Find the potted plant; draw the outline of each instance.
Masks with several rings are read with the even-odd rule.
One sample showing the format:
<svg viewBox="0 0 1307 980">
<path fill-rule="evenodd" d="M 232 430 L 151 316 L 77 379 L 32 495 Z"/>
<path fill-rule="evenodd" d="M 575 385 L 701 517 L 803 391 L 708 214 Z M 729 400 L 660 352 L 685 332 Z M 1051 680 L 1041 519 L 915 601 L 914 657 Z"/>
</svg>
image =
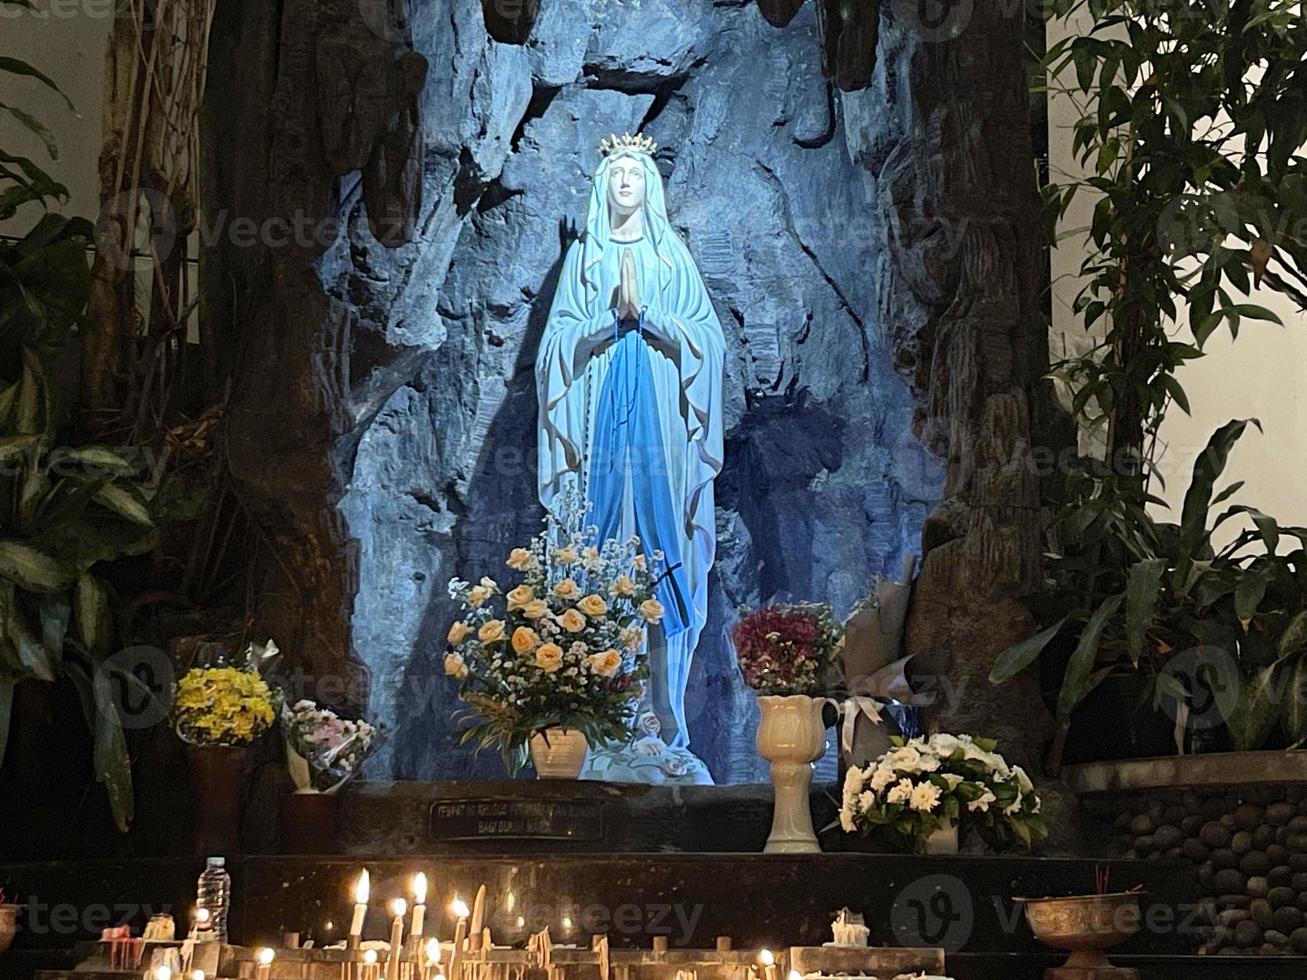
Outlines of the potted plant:
<svg viewBox="0 0 1307 980">
<path fill-rule="evenodd" d="M 109 588 L 102 577 L 105 566 L 119 558 L 146 553 L 157 543 L 155 519 L 143 469 L 107 447 L 85 441 L 59 378 L 73 333 L 86 308 L 91 286 L 85 254 L 95 239 L 94 227 L 85 219 L 63 217 L 53 209 L 69 193 L 34 161 L 14 154 L 14 147 L 0 147 L 0 220 L 9 221 L 28 210 L 41 211 L 28 232 L 0 240 L 0 480 L 0 670 L 0 761 L 4 756 L 14 715 L 45 716 L 52 685 L 68 685 L 81 705 L 91 741 L 95 778 L 104 786 L 117 827 L 125 832 L 135 812 L 131 765 L 115 692 L 131 692 L 131 701 L 154 706 L 154 694 L 131 673 L 114 663 Z M 39 70 L 15 58 L 0 58 L 0 72 L 42 84 L 73 108 L 53 82 Z M 6 105 L 5 118 L 40 138 L 53 158 L 56 154 L 48 130 L 28 112 Z M 33 710 L 15 713 L 14 700 L 26 701 Z"/>
<path fill-rule="evenodd" d="M 241 796 L 246 749 L 276 721 L 271 690 L 257 670 L 256 648 L 252 643 L 230 661 L 190 669 L 176 683 L 173 712 L 176 731 L 186 745 L 195 809 L 195 850 L 200 855 L 238 853 Z"/>
<path fill-rule="evenodd" d="M 1217 430 L 1195 463 L 1178 526 L 1159 523 L 1146 511 L 1147 500 L 1129 498 L 1105 477 L 1094 519 L 1085 523 L 1085 507 L 1064 512 L 1056 527 L 1071 544 L 1049 556 L 1047 588 L 1030 602 L 1043 628 L 1038 634 L 1001 654 L 990 679 L 1001 684 L 1066 639 L 1073 648 L 1063 667 L 1056 708 L 1060 728 L 1049 758 L 1051 769 L 1059 765 L 1082 703 L 1115 676 L 1137 680 L 1132 699 L 1119 698 L 1120 714 L 1109 715 L 1101 698 L 1089 720 L 1096 730 L 1127 730 L 1143 714 L 1160 719 L 1161 742 L 1144 743 L 1152 754 L 1184 750 L 1194 735 L 1226 724 L 1238 749 L 1260 748 L 1282 717 L 1288 742 L 1307 737 L 1307 720 L 1297 708 L 1298 699 L 1277 697 L 1287 684 L 1307 685 L 1307 583 L 1300 574 L 1307 529 L 1285 528 L 1252 507 L 1226 504 L 1242 484 L 1217 489 L 1231 451 L 1252 421 L 1235 420 Z M 1215 533 L 1230 520 L 1246 516 L 1255 526 L 1218 547 Z M 1285 540 L 1298 543 L 1295 550 L 1278 553 Z M 1231 674 L 1245 679 L 1241 693 Z"/>
<path fill-rule="evenodd" d="M 1284 112 L 1307 48 L 1296 6 L 1276 0 L 1254 14 L 1246 5 L 1225 5 L 1202 17 L 1155 17 L 1147 5 L 1133 0 L 1109 5 L 1061 0 L 1046 9 L 1050 19 L 1086 16 L 1090 25 L 1051 45 L 1041 67 L 1041 86 L 1078 110 L 1072 141 L 1083 172 L 1046 187 L 1046 223 L 1054 243 L 1076 197 L 1092 195 L 1094 207 L 1074 310 L 1085 329 L 1084 339 L 1049 374 L 1075 426 L 1082 452 L 1043 485 L 1050 521 L 1048 581 L 1029 601 L 1039 632 L 1001 657 L 992 678 L 999 683 L 1046 653 L 1059 725 L 1049 763 L 1059 765 L 1078 706 L 1091 696 L 1097 731 L 1171 732 L 1171 752 L 1194 740 L 1184 723 L 1198 703 L 1194 684 L 1177 675 L 1176 660 L 1198 661 L 1198 675 L 1229 658 L 1252 684 L 1231 727 L 1236 742 L 1248 745 L 1277 720 L 1260 692 L 1293 681 L 1302 646 L 1287 625 L 1298 600 L 1261 579 L 1289 582 L 1289 569 L 1268 543 L 1290 531 L 1248 508 L 1228 508 L 1209 524 L 1209 511 L 1238 489 L 1211 485 L 1247 422 L 1234 422 L 1216 432 L 1198 465 L 1177 524 L 1155 520 L 1162 422 L 1170 410 L 1190 411 L 1181 371 L 1222 327 L 1235 337 L 1249 321 L 1280 322 L 1276 313 L 1243 298 L 1261 290 L 1277 293 L 1307 307 L 1307 242 L 1301 234 L 1307 211 L 1302 185 L 1304 130 L 1299 116 Z M 1269 545 L 1263 555 L 1214 547 L 1211 531 L 1233 517 L 1254 525 L 1249 542 Z M 1161 751 L 1140 737 L 1119 748 L 1120 753 Z"/>
<path fill-rule="evenodd" d="M 1010 766 L 998 752 L 995 741 L 963 735 L 938 734 L 926 739 L 894 739 L 894 748 L 864 768 L 850 767 L 844 779 L 839 822 L 845 833 L 869 835 L 881 833 L 910 842 L 918 852 L 928 854 L 957 853 L 961 831 L 974 826 L 996 849 L 1019 844 L 1027 848 L 1047 835 L 1047 823 L 1041 812 L 1041 802 L 1027 774 L 1018 766 Z"/>
<path fill-rule="evenodd" d="M 745 683 L 759 693 L 760 720 L 757 735 L 758 752 L 769 761 L 774 793 L 773 824 L 764 850 L 768 853 L 804 853 L 821 851 L 812 824 L 808 793 L 812 773 L 811 764 L 821 757 L 825 747 L 825 727 L 821 712 L 830 699 L 817 696 L 828 686 L 827 672 L 832 668 L 843 633 L 829 605 L 803 602 L 799 604 L 774 604 L 744 613 L 730 633 Z"/>
<path fill-rule="evenodd" d="M 584 524 L 585 505 L 568 493 L 546 514 L 545 527 L 526 547 L 513 549 L 506 563 L 521 580 L 507 592 L 492 578 L 483 577 L 477 585 L 457 579 L 450 582 L 450 595 L 462 606 L 462 614 L 449 630 L 444 670 L 460 684 L 460 697 L 469 707 L 461 742 L 498 748 L 510 773 L 517 774 L 530 752 L 539 778 L 578 778 L 589 746 L 630 742 L 643 682 L 647 677 L 646 628 L 661 621 L 664 609 L 655 595 L 662 554 L 643 555 L 638 539 L 599 542 Z"/>
</svg>

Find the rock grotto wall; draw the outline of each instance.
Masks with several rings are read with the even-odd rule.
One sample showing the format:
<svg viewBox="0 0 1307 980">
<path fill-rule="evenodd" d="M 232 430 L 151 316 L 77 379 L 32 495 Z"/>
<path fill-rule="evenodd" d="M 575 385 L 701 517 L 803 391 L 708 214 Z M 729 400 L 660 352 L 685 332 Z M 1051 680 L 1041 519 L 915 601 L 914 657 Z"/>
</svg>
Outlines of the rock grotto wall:
<svg viewBox="0 0 1307 980">
<path fill-rule="evenodd" d="M 320 258 L 319 274 L 333 300 L 386 324 L 387 334 L 425 353 L 411 380 L 395 390 L 362 434 L 341 510 L 359 547 L 359 589 L 353 612 L 354 649 L 371 677 L 370 711 L 396 732 L 376 774 L 428 778 L 496 772 L 496 758 L 476 759 L 456 745 L 455 698 L 439 674 L 443 638 L 454 611 L 443 591 L 449 577 L 497 574 L 507 549 L 535 531 L 539 518 L 533 474 L 536 414 L 532 366 L 565 246 L 581 221 L 600 136 L 641 129 L 657 140 L 671 216 L 698 261 L 727 334 L 727 459 L 717 489 L 719 542 L 708 625 L 692 673 L 689 697 L 693 741 L 720 781 L 763 778 L 752 745 L 753 698 L 743 690 L 723 638 L 734 607 L 780 595 L 829 600 L 845 611 L 880 573 L 896 573 L 905 551 L 913 549 L 940 478 L 911 433 L 912 401 L 888 350 L 878 293 L 885 235 L 872 174 L 853 162 L 840 95 L 823 78 L 817 16 L 811 3 L 784 30 L 771 27 L 752 4 L 675 0 L 546 3 L 526 45 L 500 44 L 488 37 L 479 0 L 417 4 L 412 23 L 413 46 L 430 62 L 421 115 L 426 144 L 423 205 L 415 242 L 390 251 L 359 236 L 341 239 Z M 893 91 L 860 95 L 857 140 L 873 142 Z"/>
</svg>

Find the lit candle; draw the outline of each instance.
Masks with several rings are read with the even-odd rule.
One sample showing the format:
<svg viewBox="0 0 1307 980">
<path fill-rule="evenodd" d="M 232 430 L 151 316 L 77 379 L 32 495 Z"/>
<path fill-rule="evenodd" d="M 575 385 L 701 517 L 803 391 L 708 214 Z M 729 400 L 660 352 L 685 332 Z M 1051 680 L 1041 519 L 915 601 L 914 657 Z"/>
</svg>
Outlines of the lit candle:
<svg viewBox="0 0 1307 980">
<path fill-rule="evenodd" d="M 154 980 L 172 980 L 172 968 L 166 965 L 160 965 L 154 969 L 153 974 Z"/>
<path fill-rule="evenodd" d="M 206 980 L 206 974 L 204 970 L 197 969 L 191 973 L 191 980 Z"/>
<path fill-rule="evenodd" d="M 434 974 L 438 971 L 441 960 L 441 948 L 438 938 L 432 938 L 425 944 L 425 960 L 422 973 L 423 980 L 433 980 Z"/>
<path fill-rule="evenodd" d="M 258 964 L 256 972 L 256 980 L 269 980 L 271 965 L 275 957 L 275 951 L 269 947 L 265 947 L 260 949 L 257 955 L 257 960 Z"/>
<path fill-rule="evenodd" d="M 193 931 L 197 941 L 206 941 L 209 937 L 203 934 L 210 932 L 211 927 L 211 915 L 209 909 L 200 906 L 196 911 Z"/>
<path fill-rule="evenodd" d="M 777 980 L 778 972 L 775 955 L 770 949 L 764 948 L 759 955 L 759 961 L 763 967 L 763 980 Z"/>
<path fill-rule="evenodd" d="M 451 904 L 451 910 L 457 919 L 450 962 L 448 972 L 448 976 L 458 980 L 459 976 L 460 960 L 464 953 L 464 947 L 468 932 L 468 922 L 469 910 L 467 904 L 457 897 Z"/>
<path fill-rule="evenodd" d="M 349 944 L 351 948 L 357 948 L 360 942 L 370 893 L 370 880 L 368 871 L 364 868 L 354 888 L 354 898 L 355 902 L 349 934 Z"/>
<path fill-rule="evenodd" d="M 363 980 L 376 980 L 378 971 L 377 963 L 378 959 L 378 955 L 376 949 L 369 949 L 364 952 L 363 961 L 364 965 Z"/>
<path fill-rule="evenodd" d="M 787 976 L 787 980 L 802 980 L 802 976 L 797 970 L 791 969 Z"/>
<path fill-rule="evenodd" d="M 412 878 L 412 886 L 415 902 L 413 909 L 411 931 L 414 940 L 420 940 L 424 932 L 427 892 L 427 879 L 424 873 L 420 872 Z"/>
<path fill-rule="evenodd" d="M 393 918 L 390 940 L 389 953 L 386 974 L 387 980 L 400 980 L 400 959 L 403 943 L 404 921 L 407 911 L 407 903 L 403 898 L 392 900 L 391 907 Z"/>
</svg>

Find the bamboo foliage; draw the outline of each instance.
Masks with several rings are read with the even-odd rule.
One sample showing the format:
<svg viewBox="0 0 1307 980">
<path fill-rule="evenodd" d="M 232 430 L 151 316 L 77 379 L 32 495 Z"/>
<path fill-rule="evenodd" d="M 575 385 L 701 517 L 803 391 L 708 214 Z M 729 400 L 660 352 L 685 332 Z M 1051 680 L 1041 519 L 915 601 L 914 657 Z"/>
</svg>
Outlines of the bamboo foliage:
<svg viewBox="0 0 1307 980">
<path fill-rule="evenodd" d="M 112 432 L 137 443 L 157 441 L 166 430 L 179 405 L 180 381 L 186 368 L 187 326 L 195 305 L 187 277 L 188 240 L 196 228 L 199 209 L 199 118 L 207 76 L 207 50 L 216 0 L 127 0 L 124 16 L 116 18 L 106 63 L 104 146 L 99 163 L 102 205 L 92 274 L 91 323 L 85 337 L 86 405 L 93 425 L 102 432 Z"/>
</svg>

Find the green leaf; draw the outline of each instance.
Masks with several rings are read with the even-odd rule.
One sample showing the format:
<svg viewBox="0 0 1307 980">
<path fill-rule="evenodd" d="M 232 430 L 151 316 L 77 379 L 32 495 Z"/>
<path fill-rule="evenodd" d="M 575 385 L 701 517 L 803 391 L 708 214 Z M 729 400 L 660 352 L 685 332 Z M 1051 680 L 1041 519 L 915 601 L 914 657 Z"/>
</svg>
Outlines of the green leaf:
<svg viewBox="0 0 1307 980">
<path fill-rule="evenodd" d="M 1032 637 L 1010 647 L 999 656 L 989 676 L 990 684 L 1001 684 L 1020 673 L 1036 660 L 1050 641 L 1057 635 L 1067 621 L 1065 617 L 1054 625 Z"/>
<path fill-rule="evenodd" d="M 1183 580 L 1194 557 L 1200 553 L 1206 537 L 1206 526 L 1215 484 L 1224 471 L 1230 452 L 1250 423 L 1260 428 L 1260 423 L 1255 420 L 1232 420 L 1214 433 L 1204 450 L 1195 462 L 1191 481 L 1184 500 L 1181 521 L 1178 577 Z"/>
<path fill-rule="evenodd" d="M 1084 695 L 1086 685 L 1095 663 L 1104 629 L 1112 616 L 1116 613 L 1124 599 L 1124 594 L 1117 594 L 1104 600 L 1090 618 L 1069 661 L 1063 685 L 1059 695 L 1057 712 L 1059 720 L 1068 721 L 1073 711 Z"/>
<path fill-rule="evenodd" d="M 49 156 L 53 159 L 58 160 L 58 146 L 50 130 L 42 123 L 27 111 L 17 107 L 0 103 L 0 111 L 8 112 L 12 116 L 26 129 L 40 140 Z"/>
<path fill-rule="evenodd" d="M 17 75 L 34 78 L 61 96 L 68 110 L 75 111 L 73 104 L 54 81 L 43 73 L 25 62 L 9 57 L 0 56 L 0 70 Z"/>
<path fill-rule="evenodd" d="M 1289 678 L 1282 718 L 1285 731 L 1292 742 L 1300 742 L 1307 737 L 1307 658 L 1300 658 L 1294 666 Z"/>
<path fill-rule="evenodd" d="M 52 663 L 57 664 L 62 658 L 64 643 L 67 635 L 72 612 L 72 605 L 67 594 L 56 594 L 44 598 L 40 604 L 40 616 L 43 646 Z"/>
<path fill-rule="evenodd" d="M 1125 598 L 1126 634 L 1128 649 L 1132 660 L 1137 663 L 1143 654 L 1146 640 L 1146 631 L 1155 619 L 1158 602 L 1161 580 L 1167 566 L 1167 558 L 1150 558 L 1138 562 L 1129 569 Z"/>
<path fill-rule="evenodd" d="M 1270 569 L 1268 567 L 1246 572 L 1240 576 L 1235 589 L 1234 598 L 1236 616 L 1246 631 L 1248 626 L 1260 606 L 1269 583 Z"/>
<path fill-rule="evenodd" d="M 74 599 L 76 611 L 76 628 L 78 639 L 91 652 L 101 654 L 107 649 L 109 641 L 109 618 L 107 597 L 104 587 L 93 575 L 84 572 L 78 578 Z"/>
<path fill-rule="evenodd" d="M 108 484 L 100 489 L 94 496 L 96 502 L 135 523 L 149 527 L 153 527 L 153 520 L 146 505 L 128 489 L 115 484 Z"/>
<path fill-rule="evenodd" d="M 39 593 L 55 592 L 64 588 L 72 581 L 72 572 L 60 562 L 36 549 L 15 541 L 0 541 L 0 575 L 13 581 L 26 590 Z"/>
<path fill-rule="evenodd" d="M 1300 651 L 1307 646 L 1307 611 L 1302 611 L 1293 617 L 1281 635 L 1277 645 L 1277 657 L 1282 660 Z"/>
<path fill-rule="evenodd" d="M 1252 751 L 1262 747 L 1271 733 L 1281 712 L 1277 708 L 1277 702 L 1283 693 L 1277 680 L 1280 676 L 1280 664 L 1274 664 L 1256 673 L 1244 684 L 1239 701 L 1226 723 L 1238 751 Z"/>
</svg>

